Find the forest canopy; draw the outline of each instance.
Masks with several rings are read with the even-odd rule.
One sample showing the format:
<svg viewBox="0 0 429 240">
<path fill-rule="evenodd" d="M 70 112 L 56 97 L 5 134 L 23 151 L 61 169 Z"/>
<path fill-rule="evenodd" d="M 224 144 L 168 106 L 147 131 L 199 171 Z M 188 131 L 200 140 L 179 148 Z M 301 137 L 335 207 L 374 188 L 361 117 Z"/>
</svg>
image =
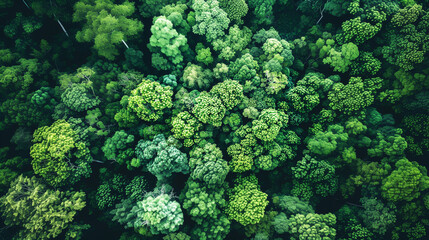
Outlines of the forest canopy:
<svg viewBox="0 0 429 240">
<path fill-rule="evenodd" d="M 0 240 L 95 239 L 118 240 L 213 240 L 234 239 L 257 240 L 423 240 L 429 238 L 429 30 L 429 0 L 75 0 L 0 0 L 0 7 L 0 143 Z"/>
</svg>

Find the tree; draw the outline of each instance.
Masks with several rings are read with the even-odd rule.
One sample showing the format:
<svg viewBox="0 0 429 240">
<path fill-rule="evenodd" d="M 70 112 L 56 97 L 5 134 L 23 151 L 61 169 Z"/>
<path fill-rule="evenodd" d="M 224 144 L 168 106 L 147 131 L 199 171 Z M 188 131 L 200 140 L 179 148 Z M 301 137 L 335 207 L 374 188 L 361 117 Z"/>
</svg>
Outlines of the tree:
<svg viewBox="0 0 429 240">
<path fill-rule="evenodd" d="M 175 172 L 181 172 L 187 174 L 189 171 L 188 161 L 186 155 L 179 150 L 174 146 L 170 145 L 165 138 L 163 134 L 160 134 L 154 137 L 153 141 L 140 140 L 137 145 L 135 151 L 137 158 L 132 161 L 131 165 L 137 168 L 142 166 L 150 172 L 157 177 L 158 181 L 163 182 Z"/>
<path fill-rule="evenodd" d="M 331 240 L 335 239 L 336 231 L 334 227 L 336 223 L 336 216 L 331 213 L 325 214 L 321 214 L 309 213 L 305 215 L 301 214 L 297 214 L 293 216 L 289 219 L 289 232 L 292 236 L 291 240 L 292 239 L 308 240 L 313 239 L 322 239 Z"/>
<path fill-rule="evenodd" d="M 231 110 L 236 106 L 241 103 L 244 97 L 243 92 L 243 88 L 238 81 L 228 79 L 222 82 L 215 85 L 210 91 L 211 94 L 217 97 L 221 100 L 223 105 L 224 105 L 226 110 Z"/>
<path fill-rule="evenodd" d="M 106 140 L 102 148 L 101 148 L 104 153 L 104 156 L 109 160 L 115 161 L 120 164 L 126 164 L 128 168 L 131 168 L 130 163 L 131 159 L 134 155 L 134 149 L 130 146 L 134 141 L 134 136 L 125 132 L 126 131 L 120 130 L 122 131 L 116 131 L 114 135 Z"/>
<path fill-rule="evenodd" d="M 191 171 L 191 178 L 195 180 L 200 180 L 204 182 L 207 186 L 211 188 L 215 188 L 222 185 L 229 171 L 229 167 L 226 161 L 221 158 L 223 158 L 222 151 L 214 144 L 210 143 L 206 143 L 203 147 L 194 147 L 189 154 L 189 164 Z"/>
<path fill-rule="evenodd" d="M 229 218 L 235 220 L 244 226 L 251 224 L 258 224 L 263 217 L 265 213 L 265 209 L 268 204 L 267 198 L 267 194 L 262 192 L 259 188 L 258 181 L 255 176 L 250 176 L 243 178 L 238 178 L 236 181 L 236 185 L 231 190 L 227 207 L 225 211 L 228 215 Z"/>
<path fill-rule="evenodd" d="M 64 192 L 57 190 L 51 190 L 37 180 L 36 177 L 28 178 L 21 175 L 13 181 L 6 195 L 0 198 L 0 207 L 6 226 L 18 226 L 21 228 L 16 237 L 20 239 L 50 239 L 55 238 L 60 235 L 63 231 L 70 227 L 76 214 L 85 207 L 85 192 L 72 192 L 68 191 Z"/>
<path fill-rule="evenodd" d="M 266 109 L 262 111 L 257 120 L 252 121 L 252 130 L 255 136 L 263 141 L 271 141 L 275 139 L 283 126 L 286 126 L 288 119 L 287 115 L 274 109 Z"/>
<path fill-rule="evenodd" d="M 157 57 L 152 59 L 153 66 L 159 70 L 168 70 L 178 68 L 183 68 L 183 52 L 188 51 L 189 47 L 187 44 L 187 40 L 185 36 L 177 32 L 173 27 L 173 23 L 165 17 L 163 16 L 157 18 L 151 28 L 152 35 L 150 39 L 148 47 L 155 54 L 157 54 Z M 162 58 L 166 61 L 161 61 L 157 58 Z M 162 62 L 167 62 L 167 64 L 158 64 Z M 157 61 L 153 60 L 157 59 Z"/>
<path fill-rule="evenodd" d="M 183 218 L 183 214 L 179 203 L 173 200 L 169 194 L 163 193 L 153 193 L 147 195 L 143 201 L 137 202 L 137 207 L 138 209 L 137 214 L 136 225 L 141 226 L 148 225 L 152 234 L 160 234 L 158 233 L 166 234 L 177 231 L 184 221 Z"/>
<path fill-rule="evenodd" d="M 81 84 L 73 84 L 73 85 L 69 87 L 62 93 L 61 98 L 62 102 L 69 108 L 74 111 L 81 112 L 93 108 L 99 104 L 100 102 L 99 98 L 96 96 L 91 96 L 91 95 L 88 88 Z"/>
<path fill-rule="evenodd" d="M 427 171 L 425 167 L 421 166 L 416 162 L 411 162 L 404 158 L 399 160 L 395 163 L 396 169 L 388 177 L 384 179 L 381 188 L 382 196 L 389 201 L 410 201 L 420 196 L 421 192 L 429 188 L 429 178 L 427 175 Z"/>
<path fill-rule="evenodd" d="M 216 127 L 220 127 L 222 124 L 222 120 L 224 117 L 226 111 L 225 107 L 220 99 L 214 95 L 206 92 L 202 92 L 195 100 L 196 103 L 192 111 L 196 118 L 203 123 L 211 124 Z"/>
<path fill-rule="evenodd" d="M 180 196 L 183 201 L 183 207 L 189 214 L 193 220 L 199 224 L 201 224 L 205 221 L 210 221 L 210 219 L 217 219 L 222 213 L 221 209 L 223 209 L 226 205 L 226 201 L 224 198 L 225 189 L 221 187 L 214 189 L 210 189 L 200 183 L 188 180 L 184 190 Z"/>
<path fill-rule="evenodd" d="M 195 12 L 195 19 L 196 23 L 193 27 L 193 33 L 201 35 L 205 35 L 208 42 L 211 42 L 224 35 L 224 30 L 227 29 L 230 22 L 230 20 L 227 16 L 227 13 L 219 7 L 219 2 L 216 0 L 194 0 L 192 7 Z"/>
<path fill-rule="evenodd" d="M 98 54 L 110 60 L 114 60 L 119 53 L 115 45 L 120 44 L 127 40 L 127 37 L 136 35 L 143 30 L 143 24 L 138 20 L 126 18 L 133 14 L 135 10 L 133 2 L 126 1 L 119 5 L 110 0 L 81 0 L 75 4 L 74 8 L 73 21 L 76 22 L 86 21 L 82 31 L 78 31 L 76 35 L 77 42 L 90 42 L 94 41 L 94 48 L 97 50 Z"/>
<path fill-rule="evenodd" d="M 72 128 L 70 124 L 64 120 L 58 120 L 50 126 L 39 127 L 34 133 L 33 138 L 34 143 L 30 150 L 30 154 L 33 159 L 32 162 L 33 168 L 35 173 L 41 176 L 51 185 L 57 187 L 75 183 L 83 177 L 89 177 L 91 170 L 90 164 L 92 160 L 89 150 L 85 143 L 79 139 L 77 134 Z"/>
<path fill-rule="evenodd" d="M 219 4 L 222 9 L 227 13 L 228 17 L 231 21 L 234 21 L 240 24 L 241 23 L 243 22 L 241 18 L 245 16 L 247 16 L 246 15 L 248 11 L 248 7 L 245 0 L 219 0 Z"/>
<path fill-rule="evenodd" d="M 127 110 L 128 110 L 136 114 L 141 120 L 146 121 L 155 121 L 161 118 L 165 110 L 172 107 L 172 98 L 173 92 L 169 86 L 163 86 L 157 82 L 151 81 L 152 80 L 143 79 L 141 83 L 135 89 L 131 91 L 131 95 L 125 99 L 128 101 Z"/>
<path fill-rule="evenodd" d="M 359 77 L 352 77 L 347 85 L 340 83 L 335 83 L 332 88 L 328 94 L 328 97 L 330 101 L 330 106 L 333 110 L 337 110 L 342 112 L 346 114 L 350 114 L 356 112 L 365 108 L 369 106 L 373 103 L 375 94 L 377 90 L 381 88 L 383 80 L 380 78 L 363 79 Z"/>
</svg>

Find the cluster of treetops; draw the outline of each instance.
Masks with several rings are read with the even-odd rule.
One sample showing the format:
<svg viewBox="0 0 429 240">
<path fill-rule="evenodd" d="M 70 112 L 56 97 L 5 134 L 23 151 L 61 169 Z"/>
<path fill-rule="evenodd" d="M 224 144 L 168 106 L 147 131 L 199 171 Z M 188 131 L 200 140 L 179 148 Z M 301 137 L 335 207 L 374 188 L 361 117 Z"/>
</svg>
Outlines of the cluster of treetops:
<svg viewBox="0 0 429 240">
<path fill-rule="evenodd" d="M 258 240 L 330 240 L 429 239 L 429 178 L 427 174 L 429 149 L 429 0 L 66 0 L 1 0 L 0 5 L 0 136 L 0 239 L 28 240 L 32 239 L 209 240 L 235 239 Z"/>
</svg>

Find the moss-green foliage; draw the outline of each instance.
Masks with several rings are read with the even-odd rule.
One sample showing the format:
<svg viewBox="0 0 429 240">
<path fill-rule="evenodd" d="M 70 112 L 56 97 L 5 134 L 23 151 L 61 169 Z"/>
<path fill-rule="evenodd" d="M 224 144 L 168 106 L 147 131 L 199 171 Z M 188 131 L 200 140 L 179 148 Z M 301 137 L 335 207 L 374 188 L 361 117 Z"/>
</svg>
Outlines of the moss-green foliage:
<svg viewBox="0 0 429 240">
<path fill-rule="evenodd" d="M 429 181 L 427 172 L 429 144 L 429 0 L 71 0 L 0 0 L 0 136 L 0 239 L 88 239 L 95 238 L 133 240 L 153 239 L 204 240 L 242 239 L 255 240 L 329 240 L 427 239 L 429 231 Z M 85 208 L 83 192 L 88 195 L 88 204 Z"/>
<path fill-rule="evenodd" d="M 421 166 L 416 162 L 411 162 L 406 159 L 401 159 L 395 163 L 396 168 L 388 177 L 384 179 L 381 188 L 383 197 L 388 200 L 394 202 L 403 200 L 410 201 L 420 196 L 420 192 L 425 190 L 429 188 L 429 179 L 427 175 L 427 171 L 425 167 Z"/>
<path fill-rule="evenodd" d="M 18 226 L 20 229 L 16 236 L 19 239 L 51 239 L 60 235 L 63 231 L 69 227 L 78 211 L 82 210 L 86 205 L 84 192 L 56 191 L 49 189 L 34 177 L 28 178 L 21 175 L 12 182 L 7 194 L 0 198 L 0 207 L 2 211 L 2 215 L 7 226 Z"/>
<path fill-rule="evenodd" d="M 32 165 L 35 173 L 41 175 L 51 186 L 62 186 L 75 183 L 83 177 L 89 177 L 91 170 L 90 164 L 92 160 L 89 150 L 85 143 L 80 140 L 76 132 L 72 129 L 70 124 L 64 120 L 58 120 L 50 126 L 41 127 L 34 132 L 33 139 L 34 143 L 30 150 L 30 154 L 32 158 Z"/>
<path fill-rule="evenodd" d="M 250 42 L 252 35 L 252 33 L 250 29 L 246 27 L 241 28 L 237 25 L 235 25 L 231 27 L 230 26 L 228 35 L 219 38 L 212 42 L 213 48 L 216 51 L 220 52 L 219 58 L 227 60 L 233 59 L 235 55 L 246 47 Z"/>
<path fill-rule="evenodd" d="M 107 160 L 115 161 L 120 164 L 126 164 L 130 168 L 131 159 L 134 155 L 134 150 L 131 145 L 134 141 L 134 136 L 126 133 L 126 132 L 122 130 L 116 132 L 112 137 L 107 139 L 102 148 L 104 155 Z"/>
<path fill-rule="evenodd" d="M 329 93 L 328 97 L 330 101 L 330 106 L 333 110 L 337 110 L 343 113 L 348 114 L 358 111 L 367 107 L 372 104 L 374 100 L 374 96 L 377 90 L 381 88 L 382 79 L 378 78 L 373 78 L 364 80 L 359 77 L 352 77 L 347 85 L 340 83 L 335 83 Z"/>
<path fill-rule="evenodd" d="M 232 1 L 224 0 L 219 0 L 219 4 L 222 9 L 227 13 L 229 19 L 238 23 L 242 23 L 242 17 L 246 16 L 247 13 L 249 9 L 247 4 L 246 1 L 242 0 L 230 0 Z"/>
<path fill-rule="evenodd" d="M 222 185 L 229 171 L 229 167 L 227 161 L 223 160 L 223 155 L 220 149 L 214 144 L 207 143 L 201 148 L 196 146 L 189 154 L 189 164 L 191 171 L 191 178 L 195 180 L 199 180 L 204 182 L 208 186 L 212 188 Z"/>
<path fill-rule="evenodd" d="M 143 79 L 141 83 L 135 89 L 131 91 L 131 95 L 125 97 L 124 102 L 126 98 L 127 106 L 127 110 L 132 112 L 136 114 L 141 120 L 146 121 L 155 121 L 162 117 L 164 110 L 172 107 L 172 97 L 173 93 L 170 87 L 166 86 L 163 86 L 157 82 L 151 81 L 152 80 Z"/>
<path fill-rule="evenodd" d="M 300 161 L 298 161 L 295 167 L 292 167 L 292 171 L 294 178 L 294 187 L 292 191 L 294 195 L 306 200 L 309 200 L 313 193 L 315 193 L 325 197 L 331 195 L 335 193 L 338 187 L 337 179 L 335 177 L 335 168 L 325 161 L 319 161 L 306 154 Z"/>
<path fill-rule="evenodd" d="M 222 120 L 225 114 L 226 109 L 222 102 L 216 95 L 205 92 L 202 92 L 195 100 L 196 103 L 192 111 L 196 118 L 203 123 L 210 124 L 216 127 L 220 127 L 222 124 Z"/>
<path fill-rule="evenodd" d="M 138 20 L 129 18 L 135 11 L 134 3 L 126 1 L 119 5 L 110 0 L 83 0 L 76 3 L 74 6 L 73 22 L 86 22 L 82 30 L 77 32 L 76 37 L 77 41 L 82 42 L 94 42 L 94 47 L 97 51 L 99 55 L 104 57 L 110 60 L 114 60 L 119 53 L 117 48 L 119 44 L 122 44 L 122 41 L 127 41 L 127 37 L 134 36 L 143 30 L 143 24 Z"/>
<path fill-rule="evenodd" d="M 292 239 L 335 239 L 336 231 L 334 227 L 336 223 L 336 217 L 333 213 L 325 214 L 319 214 L 309 213 L 305 215 L 301 214 L 297 214 L 289 219 L 289 232 L 292 236 L 291 240 Z"/>
<path fill-rule="evenodd" d="M 238 178 L 236 184 L 231 190 L 229 197 L 228 205 L 225 211 L 228 214 L 229 218 L 234 220 L 245 226 L 249 224 L 256 224 L 260 222 L 264 215 L 266 206 L 268 205 L 267 194 L 263 192 L 259 189 L 258 180 L 255 176 L 248 176 L 250 177 Z"/>
<path fill-rule="evenodd" d="M 390 63 L 400 67 L 407 71 L 414 69 L 414 65 L 422 62 L 424 58 L 424 54 L 428 51 L 428 44 L 429 34 L 428 30 L 429 22 L 428 12 L 423 10 L 421 6 L 416 4 L 408 6 L 398 11 L 391 19 L 391 28 L 389 34 L 387 34 L 388 40 L 387 44 L 382 48 L 383 57 Z"/>
<path fill-rule="evenodd" d="M 183 208 L 188 212 L 192 219 L 200 225 L 205 221 L 210 221 L 212 218 L 217 220 L 222 211 L 221 211 L 226 205 L 226 201 L 224 197 L 225 192 L 225 188 L 220 188 L 210 189 L 206 187 L 202 184 L 192 181 L 188 181 L 184 191 L 180 197 L 180 199 L 183 199 Z"/>
</svg>

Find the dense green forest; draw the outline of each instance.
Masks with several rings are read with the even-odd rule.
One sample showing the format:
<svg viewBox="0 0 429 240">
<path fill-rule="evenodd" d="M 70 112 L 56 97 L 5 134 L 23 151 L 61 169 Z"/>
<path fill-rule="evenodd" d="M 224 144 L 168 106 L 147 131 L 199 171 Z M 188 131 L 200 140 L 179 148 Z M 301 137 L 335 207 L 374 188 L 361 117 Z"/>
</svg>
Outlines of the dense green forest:
<svg viewBox="0 0 429 240">
<path fill-rule="evenodd" d="M 122 240 L 282 240 L 374 240 L 429 239 L 429 41 L 429 0 L 0 0 L 0 229 L 0 240 L 91 239 Z"/>
</svg>

